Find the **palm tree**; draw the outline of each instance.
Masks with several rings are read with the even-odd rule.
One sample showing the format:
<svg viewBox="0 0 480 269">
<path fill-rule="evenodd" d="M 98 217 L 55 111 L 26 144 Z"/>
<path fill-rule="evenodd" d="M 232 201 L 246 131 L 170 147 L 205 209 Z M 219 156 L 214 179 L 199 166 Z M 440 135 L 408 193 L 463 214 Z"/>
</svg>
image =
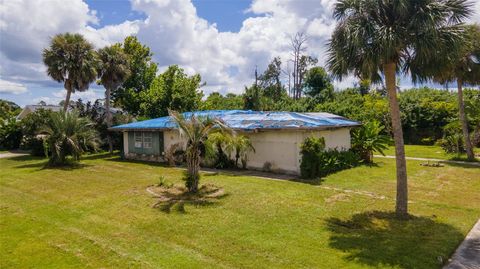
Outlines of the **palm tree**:
<svg viewBox="0 0 480 269">
<path fill-rule="evenodd" d="M 199 174 L 201 158 L 201 149 L 210 134 L 217 132 L 234 133 L 222 120 L 206 117 L 197 117 L 192 113 L 187 119 L 181 114 L 177 112 L 169 110 L 169 114 L 177 124 L 181 136 L 187 138 L 186 155 L 187 170 L 186 175 L 186 187 L 190 193 L 195 193 L 198 191 L 198 187 L 200 176 Z"/>
<path fill-rule="evenodd" d="M 461 123 L 464 142 L 468 160 L 475 160 L 473 149 L 469 134 L 468 125 L 468 120 L 465 111 L 465 107 L 463 95 L 463 87 L 464 83 L 473 84 L 480 84 L 480 25 L 469 25 L 465 27 L 465 38 L 463 44 L 456 49 L 446 48 L 444 55 L 446 56 L 437 58 L 432 62 L 430 68 L 427 72 L 432 72 L 434 81 L 444 84 L 456 80 L 458 93 L 459 118 Z M 440 65 L 441 69 L 438 68 Z"/>
<path fill-rule="evenodd" d="M 390 141 L 390 137 L 381 134 L 384 128 L 378 121 L 371 121 L 363 124 L 363 126 L 352 131 L 352 149 L 358 152 L 363 160 L 367 163 L 373 163 L 373 152 L 375 151 L 381 153 L 379 154 L 385 155 L 383 151 L 387 149 Z"/>
<path fill-rule="evenodd" d="M 93 82 L 97 77 L 97 71 L 98 61 L 92 44 L 87 41 L 82 35 L 78 34 L 64 33 L 66 34 L 58 34 L 52 38 L 51 43 L 49 48 L 43 50 L 43 61 L 47 68 L 47 74 L 58 82 L 63 82 L 67 93 L 64 105 L 64 111 L 68 109 L 71 93 L 78 91 L 85 91 L 89 88 L 89 84 Z"/>
<path fill-rule="evenodd" d="M 130 74 L 128 54 L 125 54 L 120 44 L 116 44 L 101 49 L 98 51 L 98 55 L 101 62 L 98 72 L 100 78 L 100 82 L 105 88 L 105 100 L 106 122 L 109 129 L 112 124 L 112 118 L 110 108 L 110 100 L 112 92 L 118 89 Z M 107 138 L 109 146 L 109 152 L 112 153 L 113 149 L 112 140 L 109 132 Z"/>
<path fill-rule="evenodd" d="M 51 113 L 49 118 L 39 133 L 46 135 L 46 141 L 51 153 L 49 157 L 51 165 L 62 165 L 66 163 L 66 156 L 72 156 L 74 161 L 78 161 L 81 155 L 85 150 L 92 149 L 97 149 L 98 143 L 97 133 L 93 127 L 94 124 L 87 119 L 80 117 L 77 111 L 62 111 Z"/>
<path fill-rule="evenodd" d="M 380 74 L 383 73 L 388 94 L 396 154 L 397 193 L 396 200 L 396 215 L 402 218 L 408 216 L 408 202 L 407 173 L 405 157 L 403 135 L 396 89 L 396 74 L 401 71 L 413 73 L 432 57 L 439 57 L 437 46 L 456 47 L 461 40 L 461 21 L 469 16 L 471 10 L 467 0 L 431 0 L 427 1 L 405 0 L 355 1 L 349 0 L 339 0 L 334 7 L 334 16 L 338 23 L 329 42 L 329 56 L 327 62 L 329 68 L 333 75 L 340 79 L 344 76 L 353 73 L 356 77 L 369 78 L 375 81 L 381 78 Z"/>
<path fill-rule="evenodd" d="M 255 152 L 255 149 L 252 144 L 250 140 L 247 136 L 242 135 L 238 135 L 234 137 L 233 137 L 231 145 L 232 149 L 234 149 L 235 153 L 235 167 L 238 167 L 238 164 L 239 158 L 242 162 L 242 168 L 246 170 L 247 160 L 247 153 L 251 151 Z"/>
</svg>

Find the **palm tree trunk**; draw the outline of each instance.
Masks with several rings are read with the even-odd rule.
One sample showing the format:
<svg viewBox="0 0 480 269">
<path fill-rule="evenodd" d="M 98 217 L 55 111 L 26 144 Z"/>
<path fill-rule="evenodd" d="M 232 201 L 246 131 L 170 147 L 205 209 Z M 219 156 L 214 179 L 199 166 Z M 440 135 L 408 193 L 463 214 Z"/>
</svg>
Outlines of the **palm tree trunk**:
<svg viewBox="0 0 480 269">
<path fill-rule="evenodd" d="M 468 160 L 472 161 L 475 159 L 469 135 L 468 127 L 467 118 L 465 114 L 465 110 L 463 96 L 463 88 L 462 90 L 463 83 L 461 79 L 457 79 L 458 95 L 459 117 L 461 123 L 465 146 Z"/>
<path fill-rule="evenodd" d="M 403 134 L 401 122 L 399 105 L 398 103 L 396 89 L 396 63 L 388 63 L 384 65 L 384 71 L 389 101 L 391 119 L 395 145 L 396 165 L 397 188 L 396 199 L 396 215 L 401 218 L 405 218 L 408 214 L 408 196 L 407 175 L 404 145 Z"/>
<path fill-rule="evenodd" d="M 66 81 L 65 82 L 64 86 L 67 91 L 67 93 L 64 105 L 64 111 L 66 112 L 68 108 L 71 96 L 71 92 L 72 92 L 71 86 L 68 80 Z"/>
<path fill-rule="evenodd" d="M 110 109 L 110 98 L 111 92 L 110 87 L 105 87 L 106 89 L 106 94 L 105 92 L 106 98 L 105 103 L 106 115 L 106 119 L 107 127 L 110 128 L 112 123 L 112 121 Z M 112 154 L 113 152 L 113 146 L 110 131 L 107 131 L 107 139 L 109 147 L 109 153 Z"/>
</svg>

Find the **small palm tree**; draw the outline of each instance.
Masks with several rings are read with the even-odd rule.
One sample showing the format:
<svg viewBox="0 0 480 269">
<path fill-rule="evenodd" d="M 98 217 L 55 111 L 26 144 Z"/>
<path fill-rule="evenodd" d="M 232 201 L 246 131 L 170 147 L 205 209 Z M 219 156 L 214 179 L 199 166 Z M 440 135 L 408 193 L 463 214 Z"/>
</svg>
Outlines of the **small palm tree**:
<svg viewBox="0 0 480 269">
<path fill-rule="evenodd" d="M 408 200 L 407 175 L 402 126 L 396 89 L 396 74 L 400 71 L 413 74 L 419 70 L 423 64 L 433 57 L 442 57 L 439 53 L 438 47 L 456 47 L 462 39 L 460 23 L 471 14 L 471 9 L 466 0 L 457 0 L 453 1 L 437 0 L 422 1 L 412 0 L 355 1 L 349 0 L 338 0 L 334 8 L 334 16 L 338 22 L 329 44 L 329 56 L 327 63 L 333 75 L 340 79 L 344 76 L 352 73 L 358 77 L 378 81 L 384 75 L 389 100 L 396 154 L 397 185 L 396 214 L 400 217 L 406 217 L 408 213 Z"/>
<path fill-rule="evenodd" d="M 247 136 L 241 135 L 237 135 L 239 136 L 235 136 L 232 140 L 232 145 L 231 145 L 235 152 L 235 167 L 238 167 L 238 161 L 241 160 L 243 169 L 246 169 L 247 161 L 247 156 L 248 152 L 252 151 L 255 152 L 255 149 L 252 144 L 250 140 Z"/>
<path fill-rule="evenodd" d="M 67 93 L 64 105 L 64 111 L 68 109 L 71 93 L 78 91 L 87 91 L 90 83 L 94 82 L 97 77 L 98 60 L 92 44 L 87 41 L 82 35 L 78 34 L 64 33 L 66 34 L 59 34 L 53 37 L 49 48 L 43 50 L 43 61 L 47 68 L 47 74 L 58 82 L 63 82 Z"/>
<path fill-rule="evenodd" d="M 380 134 L 384 128 L 378 121 L 372 121 L 364 124 L 363 126 L 352 131 L 352 149 L 358 152 L 363 160 L 367 163 L 373 163 L 373 152 L 376 151 L 383 155 L 385 155 L 383 151 L 387 149 L 390 142 L 390 138 L 385 135 Z"/>
<path fill-rule="evenodd" d="M 217 132 L 232 133 L 233 135 L 233 130 L 228 127 L 222 120 L 208 117 L 197 117 L 192 113 L 190 117 L 186 118 L 181 114 L 177 112 L 169 110 L 169 114 L 177 124 L 181 136 L 187 138 L 186 153 L 186 160 L 187 166 L 186 179 L 186 187 L 190 193 L 194 193 L 198 192 L 198 188 L 200 177 L 199 173 L 201 160 L 201 149 L 210 134 Z"/>
<path fill-rule="evenodd" d="M 49 157 L 51 165 L 63 165 L 67 162 L 66 156 L 72 156 L 74 161 L 78 161 L 80 157 L 85 150 L 92 149 L 96 150 L 98 146 L 98 141 L 97 134 L 93 126 L 94 124 L 86 118 L 80 117 L 77 111 L 62 111 L 52 113 L 45 126 L 41 129 L 40 133 L 46 136 L 46 141 L 51 154 Z"/>
<path fill-rule="evenodd" d="M 97 52 L 101 63 L 98 70 L 100 80 L 100 84 L 104 86 L 106 90 L 105 93 L 105 100 L 106 122 L 108 127 L 111 127 L 112 123 L 112 118 L 110 108 L 110 102 L 111 94 L 118 89 L 130 74 L 128 54 L 125 54 L 120 44 L 116 44 L 101 49 Z M 113 149 L 112 140 L 109 132 L 107 136 L 109 147 L 109 152 L 112 153 Z"/>
<path fill-rule="evenodd" d="M 433 80 L 442 84 L 444 84 L 456 80 L 457 86 L 458 97 L 459 115 L 467 157 L 471 161 L 475 160 L 473 149 L 469 134 L 468 125 L 468 120 L 465 111 L 465 107 L 463 95 L 463 87 L 464 83 L 476 85 L 480 84 L 480 25 L 469 25 L 465 27 L 465 36 L 464 41 L 457 49 L 447 48 L 445 52 L 444 57 L 436 58 L 432 62 L 429 72 L 433 72 Z"/>
</svg>

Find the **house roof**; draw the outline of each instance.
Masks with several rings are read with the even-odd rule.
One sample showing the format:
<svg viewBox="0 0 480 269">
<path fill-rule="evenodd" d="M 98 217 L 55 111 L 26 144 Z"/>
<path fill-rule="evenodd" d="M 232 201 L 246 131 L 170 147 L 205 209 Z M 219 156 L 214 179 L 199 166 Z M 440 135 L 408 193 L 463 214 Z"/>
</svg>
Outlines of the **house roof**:
<svg viewBox="0 0 480 269">
<path fill-rule="evenodd" d="M 22 119 L 27 115 L 36 111 L 40 109 L 51 110 L 56 112 L 60 111 L 62 107 L 57 105 L 26 105 L 24 109 L 16 116 L 17 120 L 21 120 Z"/>
<path fill-rule="evenodd" d="M 274 112 L 269 112 L 245 110 L 211 110 L 209 111 L 203 111 L 187 112 L 183 113 L 185 118 L 189 118 L 193 114 L 198 117 L 203 117 L 218 118 L 224 121 L 230 127 L 236 130 L 250 131 L 270 129 L 324 129 L 346 127 L 353 127 L 361 125 L 361 123 L 344 118 L 340 116 L 328 113 L 312 113 L 282 112 L 278 111 Z M 163 117 L 120 125 L 110 128 L 113 130 L 119 131 L 132 130 L 159 130 L 174 129 L 178 127 L 170 116 Z"/>
</svg>

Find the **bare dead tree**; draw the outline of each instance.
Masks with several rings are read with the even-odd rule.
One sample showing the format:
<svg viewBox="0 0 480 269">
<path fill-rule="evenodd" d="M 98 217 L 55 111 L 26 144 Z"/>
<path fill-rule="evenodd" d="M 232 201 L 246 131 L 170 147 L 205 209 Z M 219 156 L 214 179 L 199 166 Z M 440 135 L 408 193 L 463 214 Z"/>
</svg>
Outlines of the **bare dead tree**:
<svg viewBox="0 0 480 269">
<path fill-rule="evenodd" d="M 302 56 L 307 49 L 306 45 L 307 37 L 303 32 L 297 32 L 291 39 L 292 52 L 293 70 L 292 74 L 293 78 L 293 98 L 296 99 L 300 98 L 301 94 L 301 69 L 302 69 L 300 65 Z"/>
</svg>

